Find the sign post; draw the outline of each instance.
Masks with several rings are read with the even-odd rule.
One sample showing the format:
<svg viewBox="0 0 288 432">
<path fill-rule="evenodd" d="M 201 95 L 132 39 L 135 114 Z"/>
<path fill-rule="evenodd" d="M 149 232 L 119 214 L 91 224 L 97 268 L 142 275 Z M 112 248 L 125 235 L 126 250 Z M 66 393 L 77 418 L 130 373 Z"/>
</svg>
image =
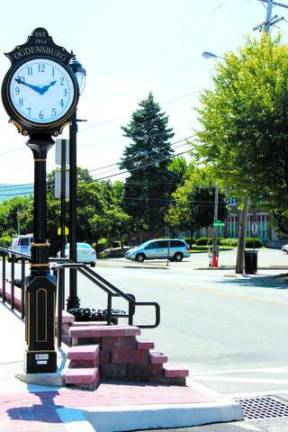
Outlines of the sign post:
<svg viewBox="0 0 288 432">
<path fill-rule="evenodd" d="M 38 373 L 57 372 L 57 355 L 55 349 L 55 310 L 56 282 L 50 271 L 49 262 L 49 244 L 47 240 L 46 164 L 47 153 L 54 143 L 53 138 L 62 133 L 64 127 L 69 123 L 78 103 L 79 93 L 78 83 L 69 67 L 73 55 L 64 48 L 55 44 L 52 38 L 44 28 L 37 28 L 32 33 L 25 44 L 16 46 L 14 50 L 5 55 L 11 60 L 11 65 L 5 76 L 2 86 L 2 101 L 11 121 L 22 135 L 28 136 L 27 146 L 31 149 L 34 159 L 34 199 L 33 222 L 33 243 L 31 249 L 31 266 L 26 288 L 26 330 L 25 335 L 27 346 L 25 358 L 25 373 Z"/>
</svg>

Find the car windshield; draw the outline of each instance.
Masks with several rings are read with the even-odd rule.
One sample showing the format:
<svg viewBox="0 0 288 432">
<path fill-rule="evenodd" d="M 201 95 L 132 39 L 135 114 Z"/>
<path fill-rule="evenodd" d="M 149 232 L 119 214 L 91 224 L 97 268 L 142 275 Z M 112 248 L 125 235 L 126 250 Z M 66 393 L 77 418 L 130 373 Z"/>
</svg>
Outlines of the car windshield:
<svg viewBox="0 0 288 432">
<path fill-rule="evenodd" d="M 23 246 L 29 246 L 29 238 L 21 238 L 20 241 L 20 245 Z"/>
<path fill-rule="evenodd" d="M 152 241 L 150 240 L 148 241 L 147 241 L 144 243 L 138 246 L 139 247 L 143 248 L 149 245 Z"/>
</svg>

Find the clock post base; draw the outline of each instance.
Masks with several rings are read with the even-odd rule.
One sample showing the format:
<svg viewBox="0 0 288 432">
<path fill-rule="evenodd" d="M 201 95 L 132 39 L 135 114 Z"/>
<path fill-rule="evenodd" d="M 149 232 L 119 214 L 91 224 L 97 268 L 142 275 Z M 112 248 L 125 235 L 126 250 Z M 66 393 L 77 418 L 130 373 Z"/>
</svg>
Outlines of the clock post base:
<svg viewBox="0 0 288 432">
<path fill-rule="evenodd" d="M 57 353 L 54 351 L 28 351 L 28 349 L 25 353 L 25 364 L 24 369 L 25 373 L 49 373 L 57 371 Z"/>
</svg>

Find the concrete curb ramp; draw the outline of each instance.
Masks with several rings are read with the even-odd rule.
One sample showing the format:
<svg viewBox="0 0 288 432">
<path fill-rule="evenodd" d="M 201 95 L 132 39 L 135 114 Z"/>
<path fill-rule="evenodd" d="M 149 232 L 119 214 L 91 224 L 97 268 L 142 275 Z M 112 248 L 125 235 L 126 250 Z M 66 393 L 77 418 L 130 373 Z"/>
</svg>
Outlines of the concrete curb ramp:
<svg viewBox="0 0 288 432">
<path fill-rule="evenodd" d="M 75 432 L 81 430 L 81 432 L 91 432 L 96 430 L 98 432 L 117 432 L 149 429 L 174 428 L 198 426 L 206 424 L 236 421 L 242 420 L 243 418 L 241 407 L 235 402 L 222 400 L 221 402 L 213 403 L 157 405 L 146 405 L 128 406 L 85 408 L 80 410 L 63 408 L 57 410 L 57 414 L 65 425 L 67 432 Z"/>
</svg>

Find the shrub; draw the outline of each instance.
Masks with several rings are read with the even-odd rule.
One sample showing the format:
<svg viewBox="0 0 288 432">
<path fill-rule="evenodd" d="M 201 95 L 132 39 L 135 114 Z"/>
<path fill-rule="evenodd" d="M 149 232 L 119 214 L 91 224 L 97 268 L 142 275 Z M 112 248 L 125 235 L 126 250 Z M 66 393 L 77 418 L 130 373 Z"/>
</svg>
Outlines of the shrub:
<svg viewBox="0 0 288 432">
<path fill-rule="evenodd" d="M 238 243 L 238 239 L 234 238 L 221 238 L 219 244 L 223 246 L 225 246 L 236 247 Z"/>
<path fill-rule="evenodd" d="M 208 237 L 201 237 L 195 240 L 195 244 L 199 246 L 204 246 L 211 245 L 212 243 L 212 238 Z"/>
<path fill-rule="evenodd" d="M 190 249 L 195 242 L 195 239 L 190 237 L 187 237 L 183 239 L 190 247 Z"/>
<path fill-rule="evenodd" d="M 101 238 L 100 238 L 96 244 L 93 244 L 93 247 L 96 249 L 97 253 L 101 252 L 103 250 L 108 247 L 108 242 L 107 238 L 103 238 L 105 237 Z"/>
<path fill-rule="evenodd" d="M 249 248 L 261 248 L 263 245 L 262 240 L 258 238 L 248 237 L 246 239 L 246 247 Z"/>
</svg>

